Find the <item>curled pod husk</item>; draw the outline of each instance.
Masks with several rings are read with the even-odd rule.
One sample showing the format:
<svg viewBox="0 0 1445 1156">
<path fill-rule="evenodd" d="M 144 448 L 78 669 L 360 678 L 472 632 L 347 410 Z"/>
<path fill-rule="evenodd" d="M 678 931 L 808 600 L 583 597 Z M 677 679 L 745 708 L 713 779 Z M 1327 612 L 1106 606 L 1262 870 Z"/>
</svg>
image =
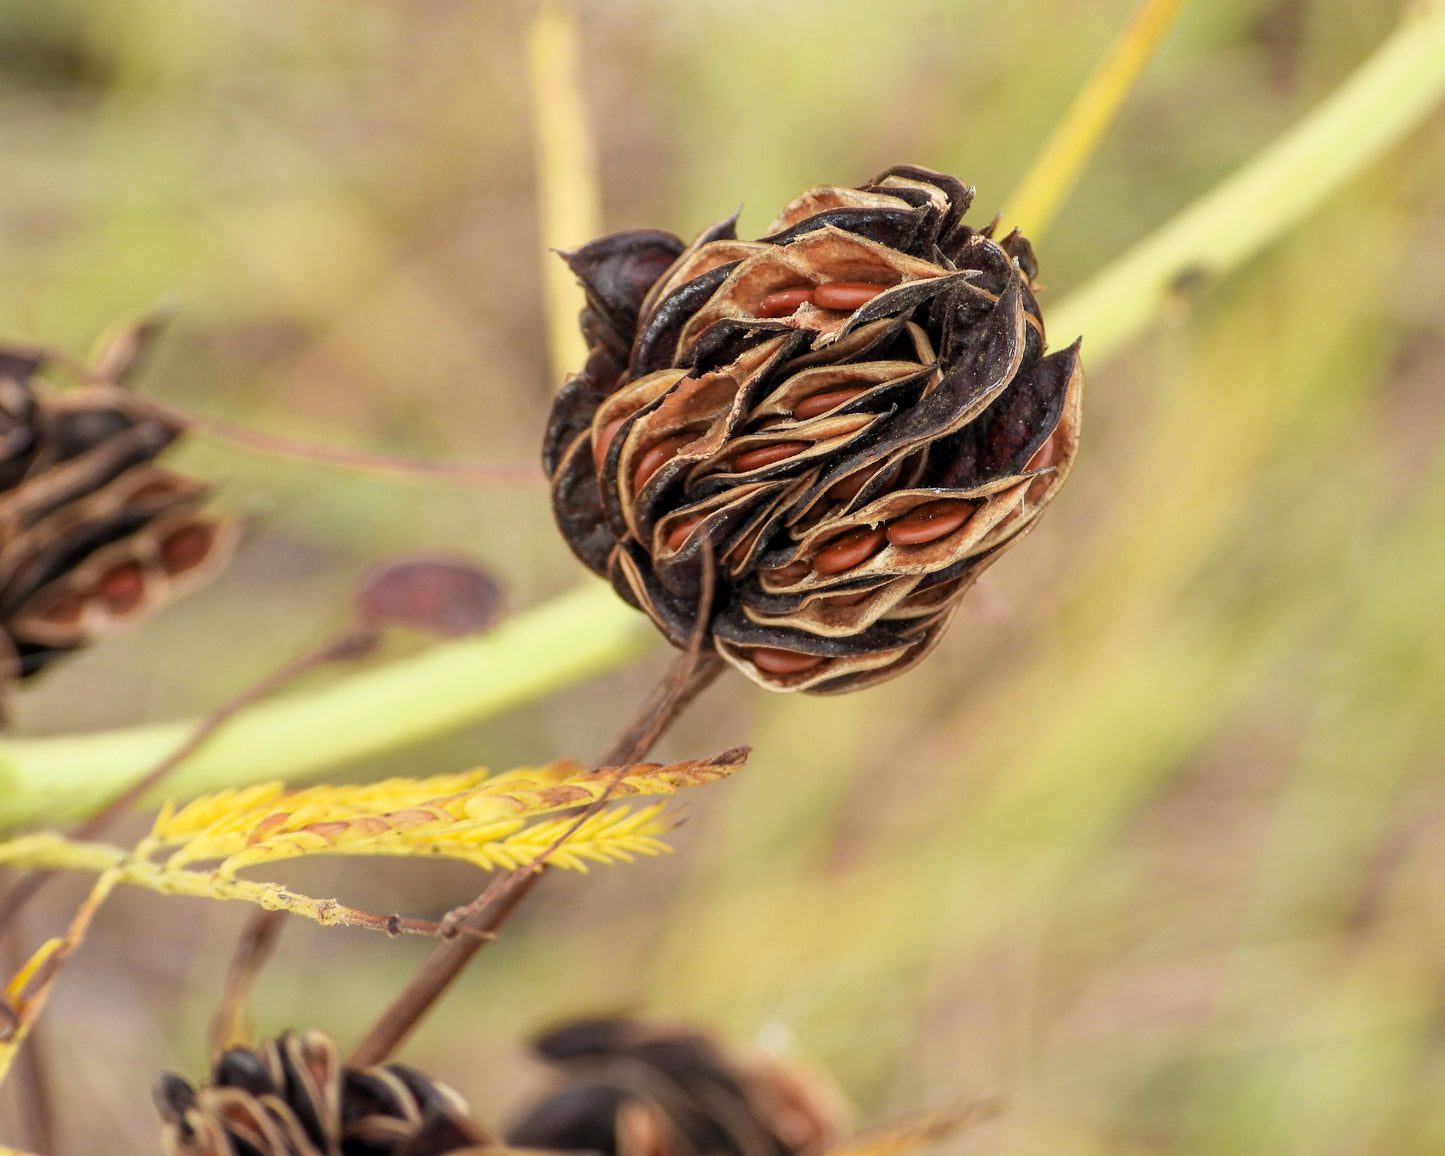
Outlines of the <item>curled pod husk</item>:
<svg viewBox="0 0 1445 1156">
<path fill-rule="evenodd" d="M 654 621 L 674 645 L 684 646 L 701 613 L 710 643 L 727 661 L 770 690 L 833 693 L 869 686 L 910 668 L 932 648 L 978 575 L 1030 527 L 1066 478 L 1077 451 L 1083 383 L 1078 343 L 1049 354 L 1034 292 L 1037 265 L 1029 243 L 1016 231 L 1000 239 L 961 222 L 974 192 L 953 177 L 900 165 L 860 188 L 817 187 L 790 202 L 760 241 L 740 241 L 729 219 L 688 243 L 655 229 L 618 232 L 565 255 L 588 295 L 581 326 L 591 348 L 586 366 L 563 386 L 554 403 L 543 452 L 559 527 L 577 556 Z"/>
<path fill-rule="evenodd" d="M 695 1027 L 618 1017 L 580 1019 L 557 1027 L 534 1042 L 537 1054 L 554 1069 L 555 1082 L 505 1133 L 509 1145 L 521 1148 L 592 1152 L 607 1156 L 819 1156 L 833 1148 L 844 1134 L 845 1120 L 840 1098 L 820 1077 L 796 1066 L 766 1056 L 738 1054 Z"/>
<path fill-rule="evenodd" d="M 159 602 L 209 576 L 227 559 L 236 534 L 233 523 L 202 511 L 208 486 L 157 464 L 154 459 L 183 433 L 180 427 L 153 412 L 122 387 L 101 382 L 59 393 L 44 391 L 34 379 L 45 359 L 42 354 L 0 346 L 0 691 L 17 679 L 25 679 L 96 636 L 136 622 Z"/>
<path fill-rule="evenodd" d="M 163 1073 L 155 1083 L 154 1098 L 163 1122 L 163 1149 L 167 1156 L 432 1156 L 493 1146 L 496 1142 L 470 1115 L 466 1104 L 454 1091 L 401 1064 L 355 1069 L 343 1066 L 330 1039 L 318 1031 L 284 1034 L 257 1047 L 228 1049 L 215 1063 L 209 1080 L 197 1088 L 175 1074 Z"/>
</svg>

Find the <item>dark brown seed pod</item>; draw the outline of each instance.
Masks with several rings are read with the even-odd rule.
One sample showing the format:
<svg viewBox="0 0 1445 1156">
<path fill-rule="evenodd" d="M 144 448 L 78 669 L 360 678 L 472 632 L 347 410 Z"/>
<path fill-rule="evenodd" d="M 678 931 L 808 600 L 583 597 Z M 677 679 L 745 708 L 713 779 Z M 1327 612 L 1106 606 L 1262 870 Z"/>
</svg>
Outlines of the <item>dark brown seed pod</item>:
<svg viewBox="0 0 1445 1156">
<path fill-rule="evenodd" d="M 228 555 L 234 539 L 233 524 L 200 511 L 209 489 L 202 483 L 154 464 L 154 459 L 183 432 L 120 387 L 99 382 L 58 394 L 42 392 L 34 378 L 45 362 L 43 354 L 0 346 L 0 693 L 13 680 L 26 678 L 96 636 L 137 621 L 161 600 L 213 573 Z M 141 343 L 139 337 L 123 358 L 110 358 L 117 373 L 123 372 Z"/>
<path fill-rule="evenodd" d="M 214 1065 L 209 1081 L 196 1088 L 175 1074 L 162 1073 L 152 1092 L 163 1123 L 163 1149 L 168 1156 L 359 1156 L 436 1156 L 494 1145 L 495 1141 L 470 1115 L 466 1104 L 454 1091 L 400 1064 L 362 1069 L 344 1068 L 330 1039 L 318 1031 L 282 1035 L 255 1048 L 234 1048 L 224 1053 Z"/>
<path fill-rule="evenodd" d="M 1000 239 L 961 223 L 973 191 L 950 176 L 901 165 L 858 189 L 818 186 L 788 204 L 760 241 L 738 241 L 730 219 L 690 243 L 653 230 L 614 233 L 565 256 L 588 294 L 581 326 L 592 347 L 587 365 L 557 394 L 543 450 L 558 524 L 577 556 L 651 617 L 674 645 L 685 646 L 709 587 L 708 639 L 724 658 L 767 689 L 833 693 L 872 685 L 914 665 L 932 648 L 977 576 L 1028 529 L 1062 484 L 1077 452 L 1083 384 L 1078 343 L 1048 356 L 1033 283 L 1038 269 L 1029 243 L 1015 231 Z"/>
<path fill-rule="evenodd" d="M 592 1152 L 607 1156 L 818 1156 L 834 1147 L 844 1133 L 845 1117 L 837 1094 L 815 1074 L 768 1057 L 738 1055 L 694 1027 L 650 1023 L 629 1017 L 575 1020 L 542 1036 L 533 1047 L 556 1072 L 556 1084 L 507 1131 L 507 1143 L 518 1148 Z"/>
</svg>

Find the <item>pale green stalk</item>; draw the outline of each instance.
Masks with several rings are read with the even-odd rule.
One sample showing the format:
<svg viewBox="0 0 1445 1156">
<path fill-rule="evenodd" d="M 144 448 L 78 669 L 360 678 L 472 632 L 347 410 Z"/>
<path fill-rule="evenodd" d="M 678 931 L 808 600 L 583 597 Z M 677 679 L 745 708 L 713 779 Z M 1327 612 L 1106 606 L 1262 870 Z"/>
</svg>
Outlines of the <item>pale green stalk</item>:
<svg viewBox="0 0 1445 1156">
<path fill-rule="evenodd" d="M 437 646 L 419 656 L 346 677 L 321 690 L 290 696 L 252 709 L 223 730 L 173 775 L 164 790 L 184 798 L 208 789 L 278 778 L 292 780 L 356 759 L 393 750 L 536 699 L 633 659 L 650 636 L 650 628 L 602 583 L 592 582 L 508 620 L 486 635 Z M 57 821 L 84 813 L 159 761 L 188 735 L 193 723 L 181 722 L 85 735 L 12 742 L 0 754 L 0 827 L 35 820 Z"/>
<path fill-rule="evenodd" d="M 1003 232 L 1015 227 L 1036 242 L 1053 221 L 1054 217 L 1178 13 L 1183 0 L 1140 0 L 1126 25 L 1079 93 L 1001 212 Z"/>
<path fill-rule="evenodd" d="M 1185 283 L 1227 274 L 1288 230 L 1422 122 L 1445 95 L 1445 1 L 1435 0 L 1414 7 L 1393 35 L 1316 110 L 1241 169 L 1121 257 L 1049 312 L 1047 324 L 1056 341 L 1083 334 L 1086 360 L 1095 365 L 1139 333 Z"/>
<path fill-rule="evenodd" d="M 515 617 L 486 637 L 439 646 L 423 656 L 339 680 L 328 688 L 256 708 L 231 724 L 178 773 L 169 788 L 180 795 L 271 778 L 295 779 L 355 759 L 383 753 L 539 698 L 600 672 L 622 666 L 637 654 L 650 628 L 602 585 L 589 585 Z M 1425 3 L 1319 108 L 1259 156 L 1050 311 L 1050 329 L 1057 339 L 1084 333 L 1086 355 L 1094 366 L 1144 329 L 1183 279 L 1196 273 L 1223 276 L 1280 236 L 1424 120 L 1445 93 L 1445 2 Z M 0 751 L 0 826 L 77 815 L 150 768 L 187 734 L 191 723 L 177 723 L 97 734 L 13 742 Z"/>
</svg>

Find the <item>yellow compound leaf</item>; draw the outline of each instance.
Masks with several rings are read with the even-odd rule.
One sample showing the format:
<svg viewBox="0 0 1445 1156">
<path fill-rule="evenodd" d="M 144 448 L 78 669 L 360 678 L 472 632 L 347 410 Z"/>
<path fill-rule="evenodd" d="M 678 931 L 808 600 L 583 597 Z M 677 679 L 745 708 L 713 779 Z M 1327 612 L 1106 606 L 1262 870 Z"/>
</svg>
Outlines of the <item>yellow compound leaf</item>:
<svg viewBox="0 0 1445 1156">
<path fill-rule="evenodd" d="M 518 866 L 561 834 L 567 823 L 531 823 L 536 818 L 593 802 L 610 790 L 610 796 L 669 795 L 728 775 L 741 766 L 747 751 L 736 748 L 709 759 L 635 766 L 589 770 L 572 760 L 535 768 L 521 768 L 490 778 L 483 770 L 419 780 L 397 779 L 367 786 L 319 786 L 288 792 L 274 784 L 206 796 L 159 820 L 152 835 L 161 845 L 178 846 L 165 865 L 170 872 L 197 861 L 219 860 L 222 877 L 247 866 L 314 854 L 437 856 L 463 859 L 487 868 Z M 656 836 L 667 829 L 655 807 L 636 812 L 615 808 L 590 819 L 568 842 L 558 865 L 581 868 L 587 862 L 612 862 L 637 854 L 654 854 L 662 847 Z"/>
<path fill-rule="evenodd" d="M 335 820 L 336 830 L 304 830 L 256 844 L 224 860 L 215 874 L 227 879 L 244 867 L 312 854 L 381 855 L 409 857 L 444 857 L 471 862 L 485 869 L 511 869 L 526 863 L 570 826 L 573 820 L 568 818 L 525 826 L 523 819 L 483 825 L 448 820 L 410 827 L 377 828 L 365 819 L 345 824 Z M 674 819 L 662 817 L 663 803 L 634 812 L 626 805 L 605 810 L 584 823 L 548 862 L 584 870 L 584 860 L 607 863 L 668 849 L 658 837 L 675 825 Z"/>
</svg>

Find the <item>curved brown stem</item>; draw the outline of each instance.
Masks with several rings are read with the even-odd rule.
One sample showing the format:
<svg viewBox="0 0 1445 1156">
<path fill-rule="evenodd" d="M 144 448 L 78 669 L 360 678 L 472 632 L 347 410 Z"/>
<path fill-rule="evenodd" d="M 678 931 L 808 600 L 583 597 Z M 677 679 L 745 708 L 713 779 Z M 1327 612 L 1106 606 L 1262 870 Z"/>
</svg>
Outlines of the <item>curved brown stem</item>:
<svg viewBox="0 0 1445 1156">
<path fill-rule="evenodd" d="M 628 766 L 641 760 L 685 707 L 719 676 L 725 664 L 714 653 L 702 654 L 692 645 L 679 655 L 632 721 L 600 761 L 602 766 L 617 765 L 618 772 L 605 790 L 556 841 L 530 863 L 496 880 L 476 900 L 443 919 L 443 926 L 455 930 L 456 937 L 437 947 L 348 1058 L 350 1066 L 367 1067 L 384 1061 L 412 1031 L 483 944 L 487 942 L 541 879 L 547 857 L 604 805 Z"/>
</svg>

